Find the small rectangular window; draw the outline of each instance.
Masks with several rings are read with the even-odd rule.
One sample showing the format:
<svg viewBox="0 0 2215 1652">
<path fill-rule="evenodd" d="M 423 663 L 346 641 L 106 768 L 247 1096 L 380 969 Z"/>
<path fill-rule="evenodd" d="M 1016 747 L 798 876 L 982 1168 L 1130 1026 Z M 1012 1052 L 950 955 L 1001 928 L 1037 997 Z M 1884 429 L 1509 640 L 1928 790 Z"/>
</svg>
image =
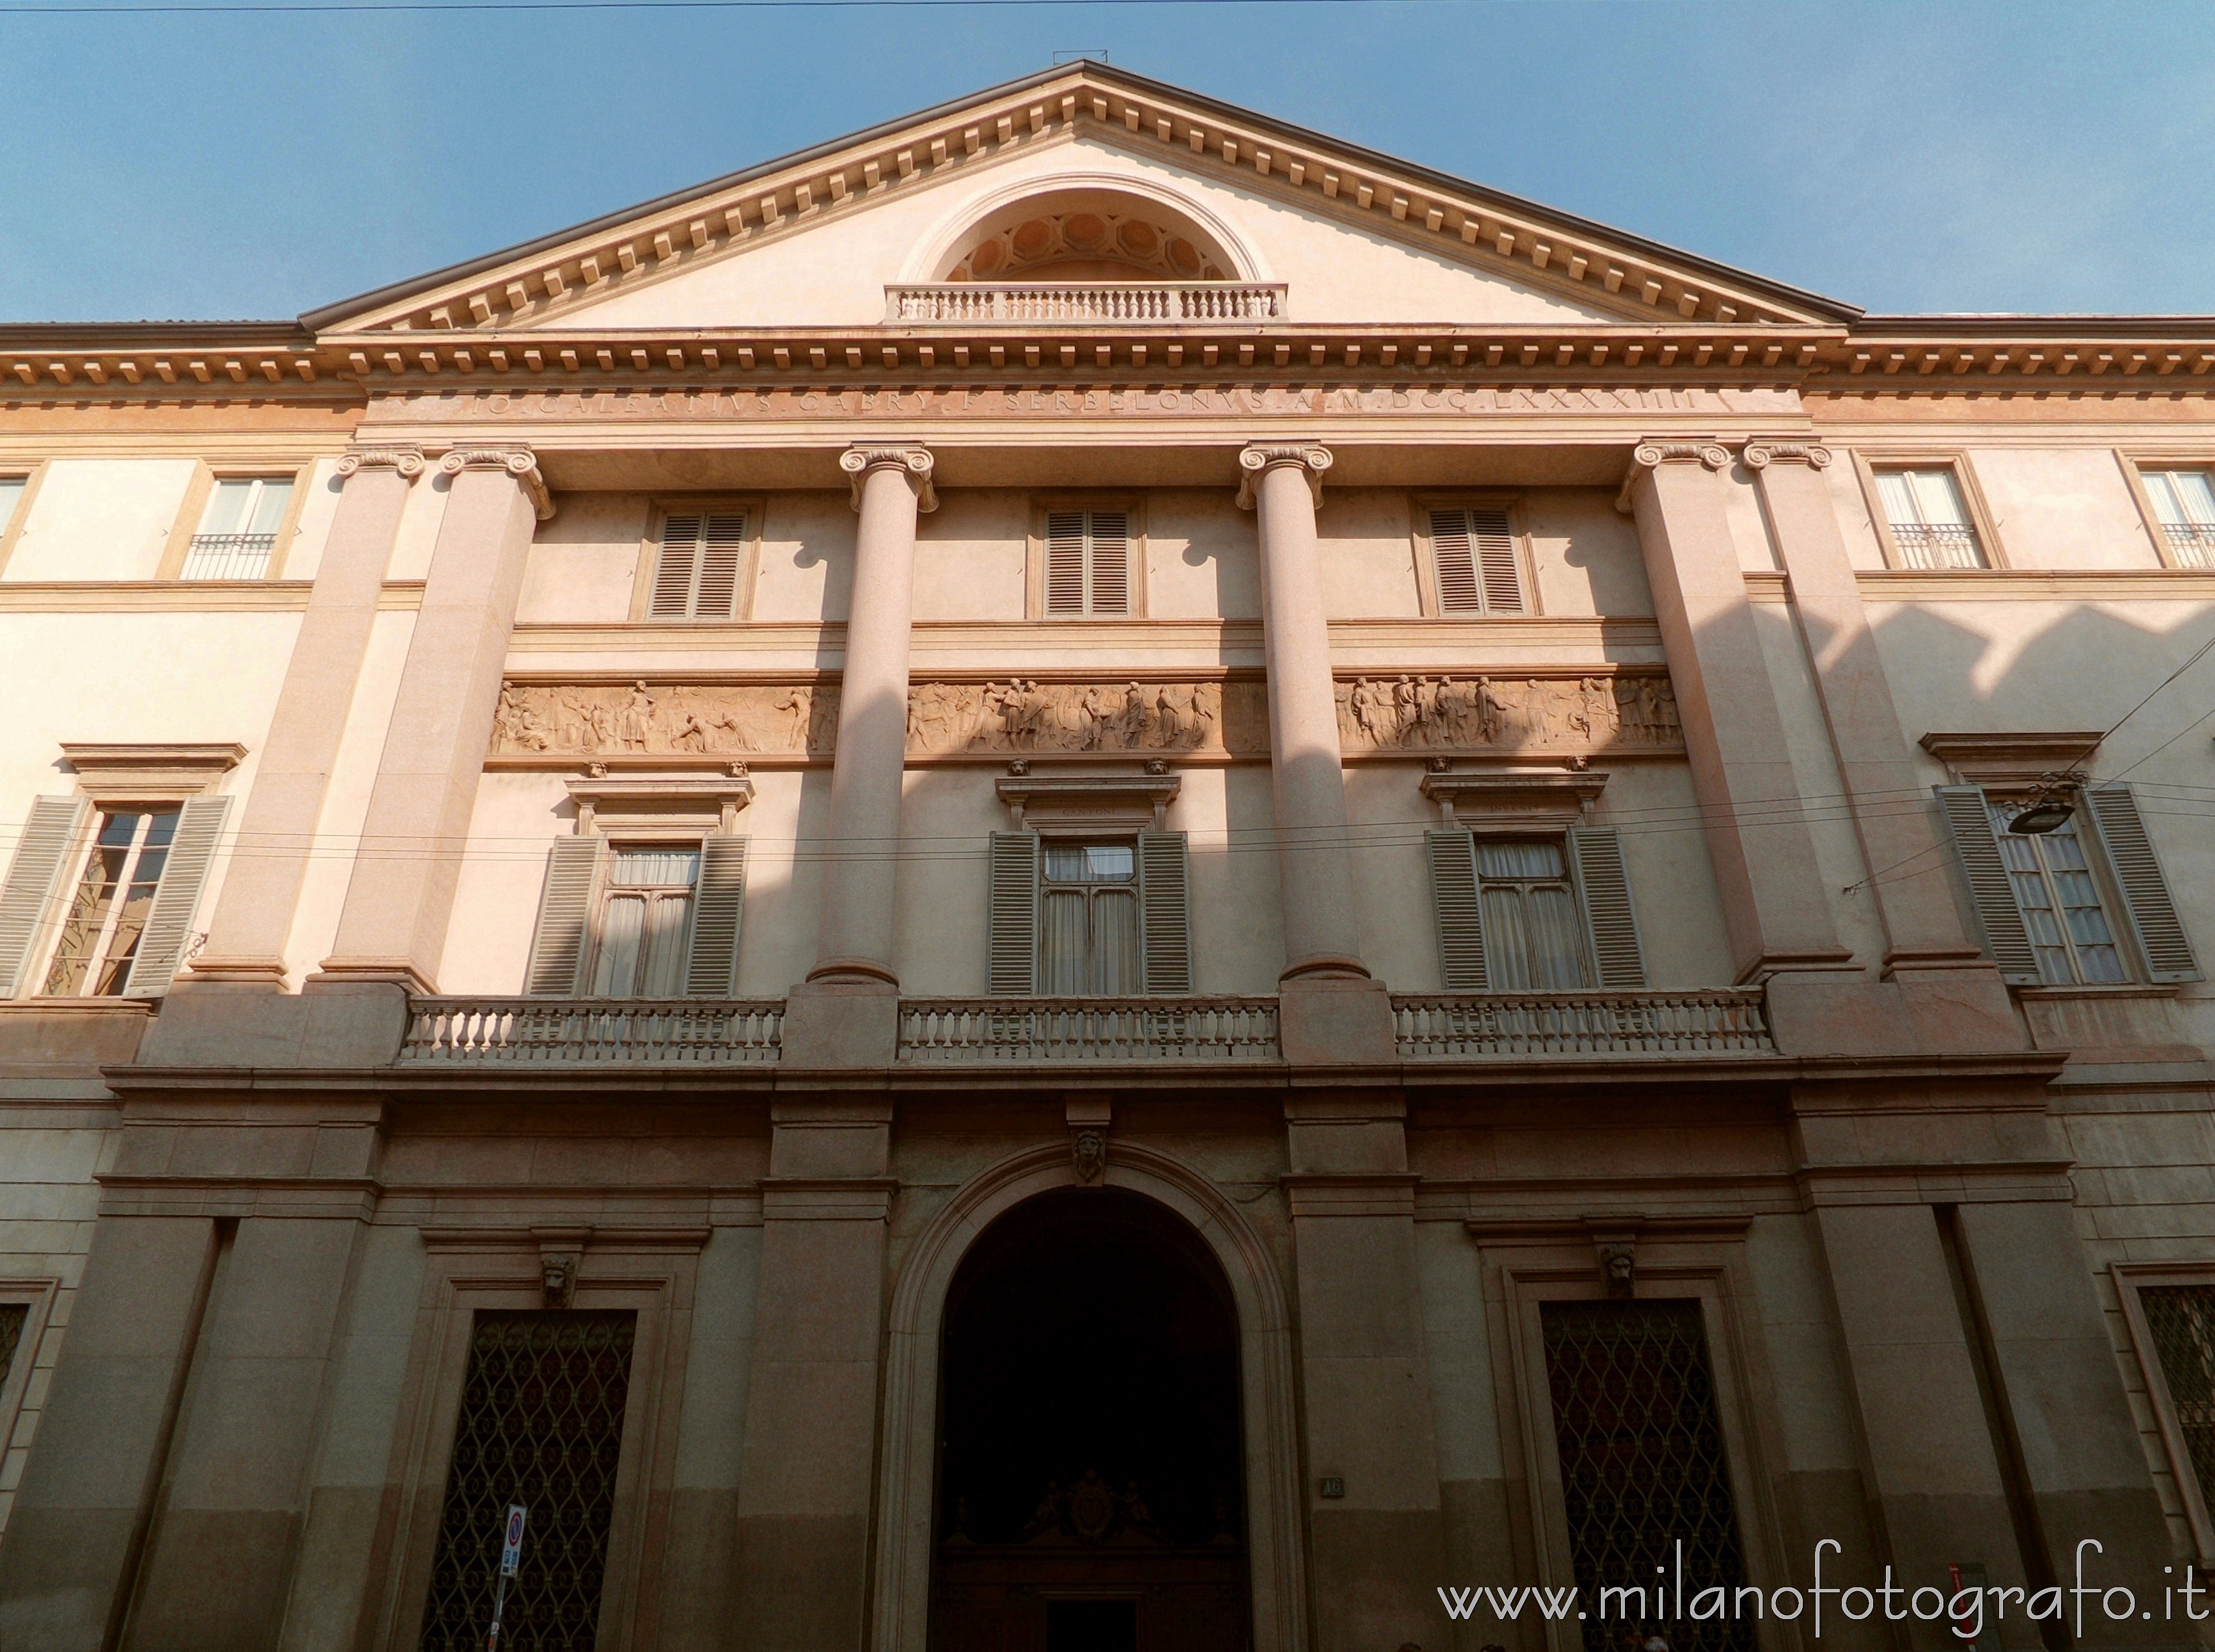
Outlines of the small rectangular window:
<svg viewBox="0 0 2215 1652">
<path fill-rule="evenodd" d="M 1124 616 L 1132 612 L 1130 513 L 1119 509 L 1049 510 L 1046 527 L 1045 611 L 1048 616 Z"/>
<path fill-rule="evenodd" d="M 649 614 L 655 618 L 731 619 L 738 617 L 749 515 L 743 510 L 671 513 L 663 524 Z"/>
<path fill-rule="evenodd" d="M 1483 932 L 1491 988 L 1495 991 L 1576 990 L 1589 985 L 1583 962 L 1583 921 L 1561 843 L 1553 841 L 1515 842 L 1479 838 L 1476 844 Z"/>
<path fill-rule="evenodd" d="M 151 910 L 181 814 L 178 806 L 156 803 L 138 810 L 104 813 L 63 921 L 44 990 L 46 996 L 120 996 L 125 992 L 133 961 Z"/>
<path fill-rule="evenodd" d="M 1040 991 L 1049 996 L 1130 995 L 1143 992 L 1139 944 L 1138 884 L 1136 844 L 1131 841 L 1081 844 L 1050 840 L 1044 844 L 1040 895 Z"/>
<path fill-rule="evenodd" d="M 2215 568 L 2215 479 L 2208 470 L 2195 469 L 2147 470 L 2140 472 L 2173 561 L 2180 566 Z"/>
<path fill-rule="evenodd" d="M 1989 804 L 1994 831 L 2038 964 L 2041 980 L 2047 984 L 2119 983 L 2129 979 L 2074 820 L 2043 834 L 2018 833 L 2009 829 L 2023 803 L 1993 801 Z"/>
<path fill-rule="evenodd" d="M 1905 566 L 1918 568 L 1983 568 L 1988 564 L 1955 472 L 1950 466 L 1880 468 L 1874 472 L 1890 531 Z"/>
<path fill-rule="evenodd" d="M 183 580 L 248 580 L 265 577 L 291 502 L 295 479 L 286 476 L 219 478 L 210 497 L 199 530 L 193 536 L 179 574 Z"/>
<path fill-rule="evenodd" d="M 28 1305 L 19 1303 L 0 1304 L 0 1390 L 4 1390 L 15 1363 L 29 1315 Z"/>
<path fill-rule="evenodd" d="M 2139 1302 L 2190 1471 L 2199 1483 L 2203 1506 L 2215 1507 L 2215 1285 L 2141 1286 Z"/>
<path fill-rule="evenodd" d="M 27 489 L 28 478 L 20 475 L 0 475 L 0 534 L 5 534 L 12 525 L 15 514 Z"/>
<path fill-rule="evenodd" d="M 665 998 L 684 995 L 691 918 L 701 857 L 698 848 L 617 845 L 611 852 L 594 930 L 590 994 L 597 998 Z"/>
<path fill-rule="evenodd" d="M 1527 611 L 1517 547 L 1507 511 L 1495 507 L 1433 508 L 1429 513 L 1431 542 L 1436 572 L 1439 608 L 1441 614 L 1485 615 L 1520 614 Z"/>
</svg>

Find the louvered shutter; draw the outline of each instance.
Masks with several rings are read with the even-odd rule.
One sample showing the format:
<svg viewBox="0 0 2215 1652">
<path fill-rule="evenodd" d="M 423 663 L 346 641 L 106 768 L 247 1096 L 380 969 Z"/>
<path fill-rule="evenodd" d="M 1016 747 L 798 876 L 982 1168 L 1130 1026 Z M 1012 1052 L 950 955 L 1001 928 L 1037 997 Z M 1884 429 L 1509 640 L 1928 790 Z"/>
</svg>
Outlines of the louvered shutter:
<svg viewBox="0 0 2215 1652">
<path fill-rule="evenodd" d="M 83 828 L 89 801 L 79 795 L 55 795 L 35 797 L 3 883 L 0 883 L 0 998 L 13 998 L 25 991 L 23 977 L 35 951 L 40 929 Z"/>
<path fill-rule="evenodd" d="M 1519 558 L 1507 513 L 1500 508 L 1435 509 L 1429 513 L 1441 612 L 1446 614 L 1514 614 L 1526 611 Z"/>
<path fill-rule="evenodd" d="M 989 851 L 989 993 L 995 997 L 1028 997 L 1036 992 L 1037 918 L 1040 839 L 1031 832 L 996 832 L 991 835 Z"/>
<path fill-rule="evenodd" d="M 1086 516 L 1085 512 L 1049 512 L 1046 521 L 1046 610 L 1048 615 L 1077 615 L 1085 612 L 1086 577 L 1085 564 Z"/>
<path fill-rule="evenodd" d="M 1144 957 L 1144 991 L 1150 994 L 1187 994 L 1193 991 L 1192 981 L 1187 838 L 1184 832 L 1142 832 L 1138 837 Z"/>
<path fill-rule="evenodd" d="M 579 992 L 579 972 L 584 952 L 598 857 L 604 840 L 593 835 L 557 838 L 551 846 L 526 973 L 525 992 L 531 995 L 567 997 Z"/>
<path fill-rule="evenodd" d="M 653 617 L 684 617 L 690 612 L 693 593 L 698 578 L 703 518 L 696 513 L 668 515 L 664 521 L 651 608 Z"/>
<path fill-rule="evenodd" d="M 192 798 L 184 802 L 123 992 L 126 998 L 159 997 L 167 992 L 191 937 L 193 925 L 232 799 L 220 796 Z"/>
<path fill-rule="evenodd" d="M 1972 785 L 1934 787 L 1959 859 L 1987 950 L 2006 981 L 2035 986 L 2040 979 L 2038 964 L 1991 820 L 1983 789 Z"/>
<path fill-rule="evenodd" d="M 1489 988 L 1483 945 L 1473 834 L 1466 830 L 1433 829 L 1425 833 L 1445 989 L 1456 992 L 1487 992 Z"/>
<path fill-rule="evenodd" d="M 2100 849 L 2105 855 L 2150 981 L 2165 983 L 2200 980 L 2202 973 L 2174 903 L 2166 879 L 2144 826 L 2132 787 L 2120 783 L 2087 787 L 2083 794 Z"/>
<path fill-rule="evenodd" d="M 1604 988 L 1640 988 L 1646 985 L 1641 946 L 1617 832 L 1613 828 L 1578 828 L 1568 832 L 1571 864 L 1589 930 L 1598 986 Z"/>
<path fill-rule="evenodd" d="M 734 996 L 749 840 L 740 834 L 711 834 L 703 839 L 698 882 L 695 893 L 694 912 L 685 991 L 691 997 L 728 998 Z"/>
<path fill-rule="evenodd" d="M 1089 513 L 1088 530 L 1090 593 L 1089 611 L 1096 615 L 1122 615 L 1129 612 L 1130 600 L 1128 517 L 1123 511 L 1096 511 Z"/>
</svg>

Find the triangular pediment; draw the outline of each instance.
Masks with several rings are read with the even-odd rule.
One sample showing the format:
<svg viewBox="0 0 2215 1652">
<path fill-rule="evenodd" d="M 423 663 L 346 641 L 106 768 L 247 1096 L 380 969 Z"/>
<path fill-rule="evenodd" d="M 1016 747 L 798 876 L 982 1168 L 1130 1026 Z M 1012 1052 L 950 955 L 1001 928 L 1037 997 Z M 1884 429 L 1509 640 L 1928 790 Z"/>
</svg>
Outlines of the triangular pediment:
<svg viewBox="0 0 2215 1652">
<path fill-rule="evenodd" d="M 424 331 L 635 334 L 690 330 L 865 328 L 899 314 L 903 290 L 1026 281 L 1214 285 L 1267 289 L 1268 318 L 1335 326 L 1824 325 L 1852 317 L 1850 308 L 1088 61 L 1050 71 L 464 265 L 309 314 L 303 322 L 326 337 Z"/>
</svg>

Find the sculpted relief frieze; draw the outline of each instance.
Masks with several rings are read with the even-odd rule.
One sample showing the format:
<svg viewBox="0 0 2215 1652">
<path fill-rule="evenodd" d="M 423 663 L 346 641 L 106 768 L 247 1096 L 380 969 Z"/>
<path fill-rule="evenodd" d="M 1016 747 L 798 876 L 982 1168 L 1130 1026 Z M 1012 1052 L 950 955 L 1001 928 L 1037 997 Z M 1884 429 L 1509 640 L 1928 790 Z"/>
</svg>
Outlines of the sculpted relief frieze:
<svg viewBox="0 0 2215 1652">
<path fill-rule="evenodd" d="M 984 682 L 926 680 L 911 686 L 906 749 L 917 758 L 1189 753 L 1196 757 L 1258 757 L 1268 751 L 1266 685 L 1255 680 L 1057 682 L 1013 677 Z M 1488 753 L 1680 749 L 1683 737 L 1667 677 L 1649 672 L 1537 676 L 1361 674 L 1336 684 L 1341 746 L 1349 757 L 1400 752 Z M 510 682 L 502 687 L 489 755 L 511 761 L 783 758 L 806 760 L 829 756 L 836 739 L 838 689 L 822 684 L 672 684 Z"/>
</svg>

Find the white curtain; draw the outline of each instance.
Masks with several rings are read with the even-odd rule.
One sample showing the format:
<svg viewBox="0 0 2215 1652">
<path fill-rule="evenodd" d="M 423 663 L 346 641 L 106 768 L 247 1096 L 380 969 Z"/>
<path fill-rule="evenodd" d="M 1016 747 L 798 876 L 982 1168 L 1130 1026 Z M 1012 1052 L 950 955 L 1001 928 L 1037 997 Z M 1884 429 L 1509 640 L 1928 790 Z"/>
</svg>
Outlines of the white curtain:
<svg viewBox="0 0 2215 1652">
<path fill-rule="evenodd" d="M 1080 889 L 1048 890 L 1043 899 L 1040 922 L 1040 992 L 1046 996 L 1082 996 L 1089 991 L 1087 963 L 1087 894 Z"/>
<path fill-rule="evenodd" d="M 1136 994 L 1141 988 L 1136 893 L 1125 889 L 1105 889 L 1092 897 L 1094 983 L 1092 991 L 1103 995 Z"/>
<path fill-rule="evenodd" d="M 611 893 L 603 904 L 592 992 L 599 997 L 632 997 L 645 924 L 646 896 L 641 894 Z"/>
<path fill-rule="evenodd" d="M 2144 476 L 2159 520 L 2169 525 L 2215 525 L 2215 488 L 2206 472 L 2194 470 L 2147 471 Z"/>
</svg>

